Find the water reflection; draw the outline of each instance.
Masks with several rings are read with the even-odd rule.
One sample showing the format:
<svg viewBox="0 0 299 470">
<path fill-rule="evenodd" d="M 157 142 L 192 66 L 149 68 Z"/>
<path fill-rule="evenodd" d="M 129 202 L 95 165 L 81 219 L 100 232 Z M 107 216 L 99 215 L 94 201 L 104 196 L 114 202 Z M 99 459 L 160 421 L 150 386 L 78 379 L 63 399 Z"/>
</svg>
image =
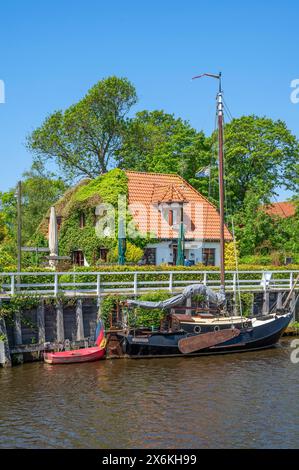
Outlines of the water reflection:
<svg viewBox="0 0 299 470">
<path fill-rule="evenodd" d="M 261 352 L 213 357 L 104 361 L 96 363 L 64 366 L 53 366 L 41 363 L 29 364 L 0 372 L 1 396 L 0 411 L 1 421 L 0 428 L 0 447 L 111 448 L 165 447 L 174 448 L 254 447 L 258 448 L 273 447 L 297 447 L 299 426 L 298 398 L 299 367 L 290 362 L 289 340 L 284 340 L 279 348 Z"/>
</svg>

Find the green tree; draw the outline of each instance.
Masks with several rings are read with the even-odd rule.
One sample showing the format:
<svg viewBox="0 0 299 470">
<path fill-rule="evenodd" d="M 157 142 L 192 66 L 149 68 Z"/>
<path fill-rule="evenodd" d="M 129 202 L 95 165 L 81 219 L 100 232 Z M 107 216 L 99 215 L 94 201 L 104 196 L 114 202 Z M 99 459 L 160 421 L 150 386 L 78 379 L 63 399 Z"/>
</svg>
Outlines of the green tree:
<svg viewBox="0 0 299 470">
<path fill-rule="evenodd" d="M 177 173 L 187 179 L 194 178 L 195 174 L 199 167 L 205 164 L 209 158 L 207 151 L 209 147 L 205 147 L 205 137 L 203 132 L 198 132 L 187 122 L 163 111 L 141 111 L 131 120 L 127 124 L 122 144 L 117 154 L 118 163 L 121 168 L 142 171 L 169 173 Z"/>
<path fill-rule="evenodd" d="M 258 195 L 260 202 L 266 202 L 276 195 L 278 186 L 298 192 L 298 176 L 299 144 L 297 139 L 287 128 L 286 124 L 280 120 L 274 121 L 270 118 L 253 116 L 253 115 L 235 119 L 225 126 L 225 160 L 226 192 L 228 203 L 233 212 L 238 212 L 244 203 L 248 193 Z"/>
<path fill-rule="evenodd" d="M 59 179 L 51 179 L 41 176 L 35 175 L 31 172 L 25 174 L 25 178 L 22 184 L 22 240 L 24 244 L 29 242 L 35 233 L 40 222 L 51 205 L 59 199 L 66 189 L 65 183 Z M 15 188 L 0 194 L 0 226 L 5 227 L 6 236 L 1 243 L 7 243 L 7 238 L 10 238 L 10 245 L 13 240 L 16 242 L 17 221 L 17 207 L 15 193 Z"/>
<path fill-rule="evenodd" d="M 114 154 L 120 147 L 123 133 L 126 126 L 126 115 L 137 100 L 135 88 L 126 78 L 120 78 L 113 76 L 100 81 L 90 89 L 84 98 L 64 111 L 59 110 L 47 117 L 43 124 L 32 132 L 27 141 L 28 148 L 34 153 L 35 161 L 42 162 L 52 161 L 56 163 L 61 171 L 68 180 L 84 176 L 93 178 L 106 171 L 113 162 Z"/>
</svg>

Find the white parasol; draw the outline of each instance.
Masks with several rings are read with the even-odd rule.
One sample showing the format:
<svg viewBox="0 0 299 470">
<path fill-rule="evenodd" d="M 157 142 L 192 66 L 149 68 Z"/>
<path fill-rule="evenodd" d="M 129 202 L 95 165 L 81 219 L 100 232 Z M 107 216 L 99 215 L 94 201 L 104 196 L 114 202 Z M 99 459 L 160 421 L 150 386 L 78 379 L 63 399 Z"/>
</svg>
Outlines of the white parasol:
<svg viewBox="0 0 299 470">
<path fill-rule="evenodd" d="M 55 208 L 53 205 L 51 208 L 49 223 L 49 243 L 50 257 L 57 256 L 58 256 L 58 235 L 57 220 L 56 215 Z M 49 264 L 51 266 L 55 266 L 55 259 L 54 261 L 50 259 Z"/>
</svg>

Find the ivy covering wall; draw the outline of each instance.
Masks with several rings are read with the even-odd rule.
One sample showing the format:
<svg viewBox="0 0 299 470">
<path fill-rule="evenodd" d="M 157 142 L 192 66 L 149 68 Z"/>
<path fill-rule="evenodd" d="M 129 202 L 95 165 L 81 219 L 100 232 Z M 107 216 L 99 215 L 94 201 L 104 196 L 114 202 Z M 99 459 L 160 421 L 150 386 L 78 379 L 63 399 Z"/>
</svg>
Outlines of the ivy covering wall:
<svg viewBox="0 0 299 470">
<path fill-rule="evenodd" d="M 85 180 L 76 190 L 66 194 L 65 203 L 60 202 L 60 210 L 63 215 L 62 222 L 59 234 L 59 256 L 69 256 L 73 251 L 80 250 L 84 253 L 85 258 L 89 265 L 95 265 L 100 263 L 99 254 L 100 249 L 108 249 L 108 260 L 112 262 L 117 261 L 118 200 L 120 195 L 128 196 L 128 185 L 126 173 L 119 169 L 115 169 L 92 180 Z M 115 217 L 115 230 L 113 236 L 106 236 L 96 231 L 95 225 L 100 216 L 96 216 L 95 211 L 98 204 L 109 204 L 113 206 Z M 143 257 L 143 251 L 142 246 L 144 242 L 140 237 L 133 241 L 128 240 L 126 258 L 128 262 L 136 263 Z M 85 221 L 80 228 L 80 218 Z M 130 217 L 127 213 L 127 222 Z"/>
</svg>

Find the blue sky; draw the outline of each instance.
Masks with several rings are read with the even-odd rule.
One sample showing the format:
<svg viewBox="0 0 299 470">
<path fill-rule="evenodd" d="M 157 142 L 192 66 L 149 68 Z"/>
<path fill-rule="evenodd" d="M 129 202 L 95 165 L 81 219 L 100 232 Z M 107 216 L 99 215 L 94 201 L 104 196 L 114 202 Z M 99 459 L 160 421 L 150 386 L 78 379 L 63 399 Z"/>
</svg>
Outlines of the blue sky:
<svg viewBox="0 0 299 470">
<path fill-rule="evenodd" d="M 298 47 L 299 41 L 299 2 L 294 0 L 276 1 L 252 1 L 245 5 L 239 1 L 175 1 L 111 1 L 79 0 L 23 1 L 11 0 L 1 3 L 0 56 L 0 79 L 5 82 L 5 104 L 0 104 L 0 153 L 1 161 L 0 190 L 5 190 L 14 185 L 31 163 L 31 155 L 24 149 L 26 135 L 42 122 L 46 115 L 57 109 L 63 109 L 81 98 L 93 84 L 104 77 L 114 74 L 128 77 L 136 87 L 140 101 L 133 111 L 144 109 L 162 109 L 188 120 L 197 128 L 209 133 L 214 129 L 215 98 L 215 81 L 191 81 L 192 76 L 205 71 L 216 72 L 222 70 L 225 99 L 234 117 L 251 113 L 284 119 L 291 130 L 299 137 L 299 105 L 290 103 L 291 81 L 299 77 Z M 280 192 L 280 199 L 285 199 L 286 193 Z"/>
</svg>

